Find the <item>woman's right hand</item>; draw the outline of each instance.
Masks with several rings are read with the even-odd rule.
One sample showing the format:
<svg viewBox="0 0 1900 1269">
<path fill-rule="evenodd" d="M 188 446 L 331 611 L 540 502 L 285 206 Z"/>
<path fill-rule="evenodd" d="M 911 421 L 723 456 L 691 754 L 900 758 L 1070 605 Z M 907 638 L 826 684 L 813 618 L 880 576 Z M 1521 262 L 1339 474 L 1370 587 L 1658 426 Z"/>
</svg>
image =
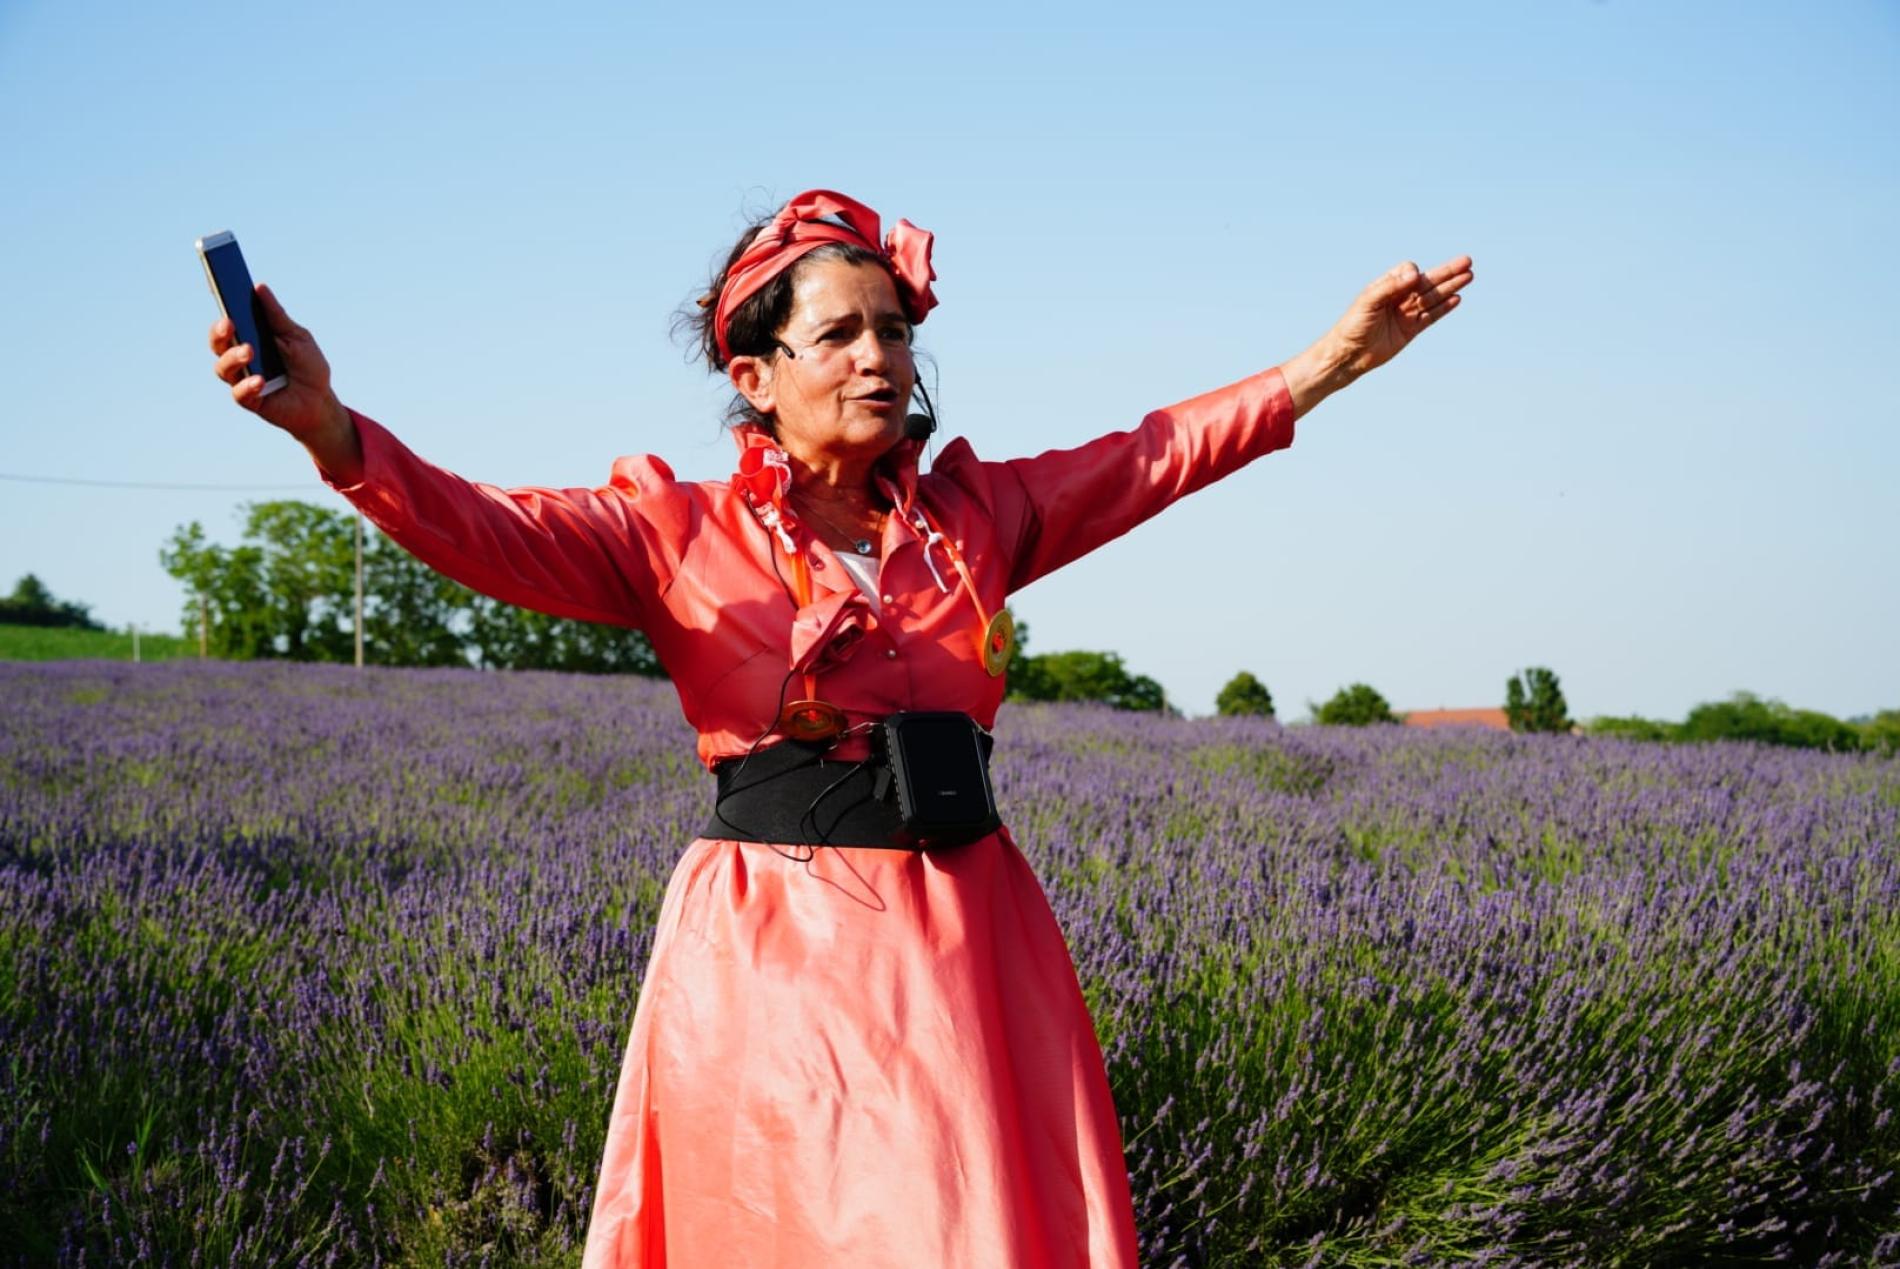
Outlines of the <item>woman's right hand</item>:
<svg viewBox="0 0 1900 1269">
<path fill-rule="evenodd" d="M 249 371 L 252 350 L 248 344 L 237 343 L 233 322 L 222 316 L 210 327 L 210 348 L 217 357 L 214 373 L 229 386 L 234 402 L 283 430 L 305 445 L 322 470 L 343 485 L 355 483 L 361 476 L 362 456 L 354 422 L 331 388 L 330 367 L 310 332 L 292 321 L 267 285 L 257 284 L 259 306 L 277 343 L 285 368 L 286 384 L 266 397 L 263 392 L 264 378 Z"/>
</svg>

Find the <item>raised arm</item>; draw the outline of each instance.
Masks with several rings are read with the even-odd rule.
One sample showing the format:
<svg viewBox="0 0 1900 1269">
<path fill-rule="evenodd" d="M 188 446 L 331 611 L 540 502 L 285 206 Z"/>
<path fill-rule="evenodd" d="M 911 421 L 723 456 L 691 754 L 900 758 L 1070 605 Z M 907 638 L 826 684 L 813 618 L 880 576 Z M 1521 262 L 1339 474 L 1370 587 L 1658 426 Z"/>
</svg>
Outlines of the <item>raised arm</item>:
<svg viewBox="0 0 1900 1269">
<path fill-rule="evenodd" d="M 1011 592 L 1124 533 L 1178 499 L 1293 441 L 1295 422 L 1333 393 L 1387 362 L 1459 302 L 1458 292 L 1473 279 L 1470 257 L 1459 256 L 1425 273 L 1406 261 L 1366 286 L 1335 325 L 1308 349 L 1282 365 L 1146 416 L 1137 428 L 1104 436 L 1081 446 L 990 466 L 1003 542 L 1011 545 Z"/>
<path fill-rule="evenodd" d="M 1075 448 L 1049 451 L 1035 457 L 990 464 L 1000 534 L 1010 559 L 1010 593 L 1123 534 L 1178 499 L 1293 440 L 1294 408 L 1280 370 L 1274 369 L 1146 416 L 1136 428 L 1103 436 Z"/>
<path fill-rule="evenodd" d="M 599 489 L 505 489 L 467 480 L 422 460 L 377 423 L 345 408 L 331 389 L 329 367 L 310 332 L 293 322 L 265 286 L 257 290 L 285 361 L 287 384 L 265 397 L 261 377 L 248 374 L 249 346 L 235 343 L 230 321 L 221 318 L 210 329 L 218 376 L 230 384 L 235 402 L 290 434 L 305 446 L 325 482 L 348 498 L 397 543 L 439 572 L 495 598 L 559 616 L 630 626 L 642 625 L 646 598 L 655 593 L 672 540 L 683 537 L 690 510 L 673 493 L 672 473 L 655 459 L 620 459 L 609 484 Z"/>
</svg>

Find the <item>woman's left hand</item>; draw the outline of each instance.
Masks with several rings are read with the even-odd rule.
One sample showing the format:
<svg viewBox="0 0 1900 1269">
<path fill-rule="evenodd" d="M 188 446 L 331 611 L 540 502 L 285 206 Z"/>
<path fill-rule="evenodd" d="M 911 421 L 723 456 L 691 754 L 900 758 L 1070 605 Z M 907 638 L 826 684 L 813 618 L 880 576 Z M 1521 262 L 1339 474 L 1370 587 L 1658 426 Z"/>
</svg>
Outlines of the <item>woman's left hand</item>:
<svg viewBox="0 0 1900 1269">
<path fill-rule="evenodd" d="M 1473 280 L 1471 257 L 1461 255 L 1423 274 L 1409 261 L 1395 267 L 1367 286 L 1333 327 L 1310 347 L 1281 366 L 1296 418 L 1303 416 L 1328 396 L 1389 361 L 1427 327 L 1433 325 L 1459 304 L 1459 292 Z"/>
<path fill-rule="evenodd" d="M 1459 292 L 1474 279 L 1470 256 L 1459 256 L 1423 273 L 1410 261 L 1400 264 L 1367 286 L 1335 325 L 1327 337 L 1347 374 L 1354 379 L 1390 361 L 1422 331 L 1435 323 L 1459 304 Z"/>
</svg>

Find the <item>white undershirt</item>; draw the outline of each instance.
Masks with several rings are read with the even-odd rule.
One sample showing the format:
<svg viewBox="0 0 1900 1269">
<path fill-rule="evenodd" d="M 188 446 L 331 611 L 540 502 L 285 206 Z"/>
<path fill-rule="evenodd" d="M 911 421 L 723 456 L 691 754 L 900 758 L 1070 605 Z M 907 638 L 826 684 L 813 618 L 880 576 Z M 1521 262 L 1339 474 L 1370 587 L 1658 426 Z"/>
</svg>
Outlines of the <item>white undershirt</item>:
<svg viewBox="0 0 1900 1269">
<path fill-rule="evenodd" d="M 874 609 L 880 601 L 876 590 L 878 562 L 874 557 L 860 555 L 848 550 L 834 551 L 836 557 L 871 602 Z"/>
</svg>

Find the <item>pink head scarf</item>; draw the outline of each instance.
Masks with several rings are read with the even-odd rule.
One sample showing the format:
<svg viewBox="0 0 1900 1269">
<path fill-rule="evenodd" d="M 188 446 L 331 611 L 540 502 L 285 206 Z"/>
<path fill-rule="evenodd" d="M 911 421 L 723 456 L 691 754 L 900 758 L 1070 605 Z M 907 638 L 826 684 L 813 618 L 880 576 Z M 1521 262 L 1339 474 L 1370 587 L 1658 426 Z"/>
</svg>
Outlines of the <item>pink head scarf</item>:
<svg viewBox="0 0 1900 1269">
<path fill-rule="evenodd" d="M 760 230 L 729 270 L 717 301 L 714 319 L 715 336 L 721 358 L 731 359 L 727 330 L 733 315 L 742 304 L 809 251 L 830 242 L 847 243 L 874 251 L 891 271 L 905 314 L 913 324 L 921 323 L 937 302 L 929 284 L 937 277 L 929 261 L 934 235 L 901 218 L 880 245 L 880 220 L 877 212 L 842 194 L 826 190 L 809 190 L 794 197 Z"/>
</svg>

